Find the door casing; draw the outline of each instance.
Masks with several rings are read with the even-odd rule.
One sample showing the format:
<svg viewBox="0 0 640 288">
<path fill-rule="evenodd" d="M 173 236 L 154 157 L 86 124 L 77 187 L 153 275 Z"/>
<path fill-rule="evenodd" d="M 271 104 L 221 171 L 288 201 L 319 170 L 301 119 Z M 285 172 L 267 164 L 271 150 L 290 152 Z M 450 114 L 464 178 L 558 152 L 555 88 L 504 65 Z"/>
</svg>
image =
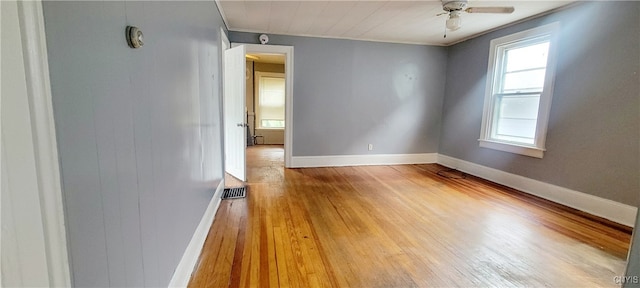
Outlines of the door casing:
<svg viewBox="0 0 640 288">
<path fill-rule="evenodd" d="M 245 53 L 260 53 L 283 54 L 285 58 L 285 80 L 286 84 L 285 91 L 285 126 L 284 155 L 285 167 L 291 167 L 292 152 L 293 144 L 293 131 L 294 127 L 293 118 L 293 102 L 294 58 L 294 46 L 274 45 L 246 44 L 239 43 L 232 43 L 231 47 L 236 47 L 241 45 L 245 46 Z"/>
</svg>

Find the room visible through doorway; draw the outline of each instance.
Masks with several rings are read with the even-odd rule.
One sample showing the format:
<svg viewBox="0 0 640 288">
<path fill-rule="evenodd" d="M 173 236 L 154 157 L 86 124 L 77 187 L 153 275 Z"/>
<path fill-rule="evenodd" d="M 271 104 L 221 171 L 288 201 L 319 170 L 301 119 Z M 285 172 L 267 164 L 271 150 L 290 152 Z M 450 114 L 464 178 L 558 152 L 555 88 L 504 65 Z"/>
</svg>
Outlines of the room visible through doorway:
<svg viewBox="0 0 640 288">
<path fill-rule="evenodd" d="M 283 157 L 285 138 L 285 102 L 286 96 L 285 55 L 274 53 L 246 53 L 246 79 L 247 133 L 247 149 L 257 148 L 261 150 L 267 150 L 276 154 L 282 154 L 281 157 L 270 157 L 268 163 L 278 167 L 283 167 L 284 157 Z M 251 179 L 251 175 L 257 175 L 251 170 L 267 168 L 265 167 L 252 167 L 252 163 L 265 163 L 261 161 L 247 161 L 247 182 L 252 182 L 258 179 Z M 251 157 L 249 149 L 246 156 Z"/>
<path fill-rule="evenodd" d="M 293 72 L 293 46 L 288 46 L 233 43 L 232 47 L 224 52 L 224 91 L 225 155 L 225 171 L 242 181 L 247 181 L 247 174 L 246 148 L 255 145 L 281 145 L 284 151 L 283 167 L 290 167 L 292 159 L 291 151 L 293 135 L 291 120 L 293 112 L 292 108 Z M 284 83 L 284 102 L 282 95 L 282 83 Z M 233 182 L 228 180 L 224 182 Z"/>
</svg>

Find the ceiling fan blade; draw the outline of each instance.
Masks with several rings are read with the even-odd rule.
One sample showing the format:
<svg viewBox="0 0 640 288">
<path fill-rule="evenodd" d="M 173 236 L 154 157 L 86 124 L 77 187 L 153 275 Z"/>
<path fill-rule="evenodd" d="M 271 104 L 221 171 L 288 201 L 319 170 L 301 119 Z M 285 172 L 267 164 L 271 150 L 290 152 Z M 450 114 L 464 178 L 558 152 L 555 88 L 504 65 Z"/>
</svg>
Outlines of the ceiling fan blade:
<svg viewBox="0 0 640 288">
<path fill-rule="evenodd" d="M 465 12 L 470 13 L 494 13 L 509 14 L 514 12 L 514 7 L 470 7 L 465 9 Z"/>
</svg>

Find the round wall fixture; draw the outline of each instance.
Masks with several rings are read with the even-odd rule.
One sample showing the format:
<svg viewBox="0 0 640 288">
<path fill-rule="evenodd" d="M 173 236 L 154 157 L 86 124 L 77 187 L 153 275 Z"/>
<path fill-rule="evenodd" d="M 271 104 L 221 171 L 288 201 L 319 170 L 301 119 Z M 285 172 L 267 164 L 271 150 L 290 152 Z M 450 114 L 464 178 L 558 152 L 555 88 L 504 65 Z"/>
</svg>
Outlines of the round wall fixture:
<svg viewBox="0 0 640 288">
<path fill-rule="evenodd" d="M 259 37 L 259 39 L 261 43 L 262 45 L 263 43 L 263 45 L 268 43 L 269 39 L 268 35 L 264 34 L 261 34 Z"/>
<path fill-rule="evenodd" d="M 143 34 L 141 30 L 137 27 L 133 26 L 127 26 L 126 28 L 126 32 L 125 32 L 128 45 L 132 48 L 139 48 L 143 46 L 144 45 L 143 40 Z"/>
</svg>

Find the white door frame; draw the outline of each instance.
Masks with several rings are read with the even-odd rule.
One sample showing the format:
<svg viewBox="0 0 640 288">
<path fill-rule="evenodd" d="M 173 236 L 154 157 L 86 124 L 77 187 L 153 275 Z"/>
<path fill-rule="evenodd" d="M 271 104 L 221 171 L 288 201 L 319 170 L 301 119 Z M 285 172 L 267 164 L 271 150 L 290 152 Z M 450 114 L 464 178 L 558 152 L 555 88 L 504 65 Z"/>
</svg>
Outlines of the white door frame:
<svg viewBox="0 0 640 288">
<path fill-rule="evenodd" d="M 37 201 L 23 202 L 40 211 L 40 215 L 32 215 L 32 217 L 42 217 L 42 229 L 37 229 L 39 235 L 27 235 L 15 234 L 16 240 L 23 245 L 29 245 L 35 237 L 44 240 L 46 259 L 45 267 L 47 271 L 42 273 L 48 275 L 33 275 L 34 271 L 27 260 L 8 263 L 13 267 L 6 267 L 12 271 L 21 271 L 31 278 L 47 278 L 50 287 L 71 287 L 71 278 L 67 248 L 66 230 L 64 219 L 63 199 L 58 159 L 58 154 L 53 114 L 52 101 L 42 3 L 38 1 L 17 1 L 17 5 L 20 33 L 22 44 L 24 67 L 28 105 L 33 147 L 33 155 L 35 159 L 35 169 L 33 177 L 37 179 Z M 9 170 L 13 164 L 2 162 Z M 12 196 L 19 197 L 30 193 L 19 193 Z M 13 225 L 22 225 L 19 219 Z M 3 143 L 13 139 L 2 139 Z M 13 179 L 10 175 L 10 180 L 18 181 L 21 179 Z"/>
<path fill-rule="evenodd" d="M 221 128 L 223 136 L 221 141 L 222 147 L 222 164 L 224 173 L 228 173 L 227 170 L 226 159 L 227 155 L 226 150 L 226 141 L 225 124 L 227 120 L 225 117 L 224 104 L 225 87 L 224 83 L 225 59 L 225 55 L 224 51 L 231 48 L 231 44 L 226 33 L 222 27 L 220 29 L 220 54 L 221 72 L 220 76 L 222 89 L 221 90 L 221 95 L 219 103 L 220 111 L 222 112 L 220 116 L 221 122 Z M 224 174 L 222 180 L 224 184 Z"/>
<path fill-rule="evenodd" d="M 291 167 L 293 140 L 293 126 L 294 124 L 292 120 L 293 116 L 293 81 L 294 69 L 293 71 L 294 63 L 294 46 L 269 45 L 232 43 L 232 48 L 241 45 L 246 45 L 246 53 L 260 53 L 285 54 L 285 79 L 286 83 L 285 92 L 285 135 L 284 148 L 285 152 L 284 159 L 285 161 L 284 166 L 288 168 Z"/>
</svg>

